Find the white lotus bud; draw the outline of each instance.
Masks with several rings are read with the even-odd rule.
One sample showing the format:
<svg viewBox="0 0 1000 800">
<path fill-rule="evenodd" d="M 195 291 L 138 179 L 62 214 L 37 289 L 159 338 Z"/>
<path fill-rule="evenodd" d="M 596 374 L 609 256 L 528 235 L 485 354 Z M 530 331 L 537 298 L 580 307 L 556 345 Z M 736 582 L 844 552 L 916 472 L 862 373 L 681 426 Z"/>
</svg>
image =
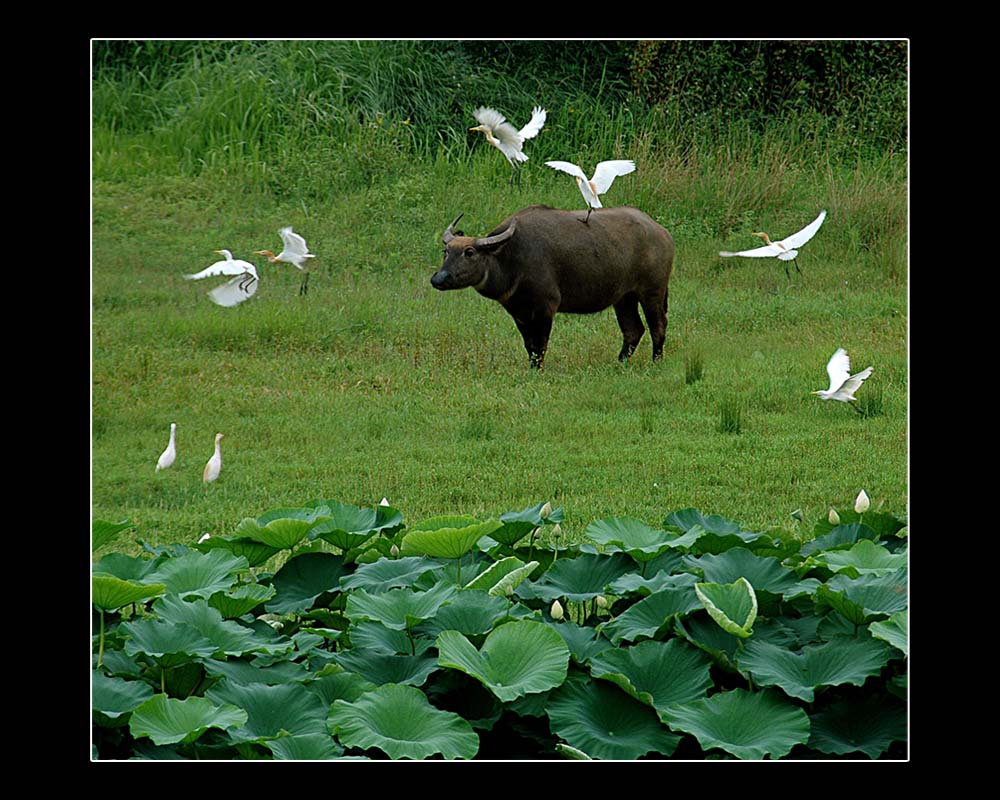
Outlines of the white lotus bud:
<svg viewBox="0 0 1000 800">
<path fill-rule="evenodd" d="M 561 527 L 559 523 L 555 523 L 552 528 L 551 535 L 555 537 L 561 535 Z"/>
<path fill-rule="evenodd" d="M 553 619 L 557 621 L 563 619 L 564 615 L 564 611 L 561 605 L 558 600 L 555 600 L 552 605 L 550 609 L 550 614 Z"/>
<path fill-rule="evenodd" d="M 400 551 L 398 546 L 394 543 L 390 548 L 390 555 L 394 558 L 398 557 Z"/>
<path fill-rule="evenodd" d="M 548 518 L 552 512 L 552 508 L 551 503 L 547 501 L 542 507 L 539 512 L 540 518 L 544 519 Z"/>
<path fill-rule="evenodd" d="M 835 526 L 840 524 L 840 520 L 839 515 L 835 509 L 831 507 L 829 511 L 828 518 L 829 523 Z"/>
<path fill-rule="evenodd" d="M 379 504 L 379 505 L 384 506 L 390 506 L 389 502 L 386 497 L 383 497 Z"/>
<path fill-rule="evenodd" d="M 607 599 L 601 595 L 596 596 L 596 604 L 598 608 L 602 609 L 606 609 L 609 605 Z"/>
<path fill-rule="evenodd" d="M 211 537 L 209 533 L 206 533 L 200 537 L 198 541 L 199 544 L 202 543 Z"/>
<path fill-rule="evenodd" d="M 870 501 L 865 491 L 862 488 L 855 501 L 854 510 L 859 514 L 865 513 L 870 507 Z"/>
</svg>

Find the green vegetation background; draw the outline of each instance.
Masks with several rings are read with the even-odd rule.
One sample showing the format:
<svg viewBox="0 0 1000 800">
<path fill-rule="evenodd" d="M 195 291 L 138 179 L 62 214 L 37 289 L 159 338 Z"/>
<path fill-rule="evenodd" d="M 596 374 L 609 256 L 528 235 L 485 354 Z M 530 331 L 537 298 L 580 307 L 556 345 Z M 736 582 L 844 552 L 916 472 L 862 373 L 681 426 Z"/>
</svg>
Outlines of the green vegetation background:
<svg viewBox="0 0 1000 800">
<path fill-rule="evenodd" d="M 904 515 L 907 507 L 907 45 L 905 41 L 686 41 L 628 42 L 484 41 L 98 41 L 93 43 L 92 506 L 96 519 L 132 519 L 135 540 L 192 542 L 205 532 L 231 533 L 241 518 L 323 497 L 368 506 L 385 496 L 411 521 L 451 511 L 488 517 L 544 500 L 565 508 L 567 536 L 604 516 L 630 516 L 656 525 L 671 511 L 692 506 L 755 526 L 794 528 L 797 507 L 810 519 L 830 505 L 845 506 L 863 487 L 882 510 Z M 513 323 L 501 308 L 471 291 L 439 294 L 428 283 L 441 258 L 440 231 L 461 211 L 466 231 L 485 233 L 509 214 L 534 202 L 575 209 L 582 201 L 571 179 L 544 166 L 548 159 L 574 160 L 587 170 L 606 158 L 635 158 L 639 169 L 614 184 L 607 201 L 640 207 L 673 233 L 677 249 L 665 361 L 650 365 L 647 336 L 628 365 L 618 365 L 619 334 L 612 313 L 557 317 L 544 372 L 531 371 Z M 530 143 L 520 186 L 508 186 L 509 166 L 471 127 L 474 107 L 491 104 L 520 126 L 537 103 L 549 109 L 546 128 Z M 254 299 L 232 310 L 216 307 L 182 275 L 203 269 L 221 247 L 259 264 L 262 286 Z M 829 216 L 788 280 L 779 262 L 718 258 L 718 250 L 752 247 L 754 229 L 782 237 L 808 223 L 823 207 Z M 842 345 L 858 370 L 873 363 L 876 372 L 859 394 L 866 416 L 808 395 L 826 386 L 825 361 Z M 253 249 L 277 249 L 283 224 L 302 232 L 317 256 L 308 297 L 299 298 L 295 271 L 250 255 Z M 217 431 L 224 432 L 222 477 L 208 487 L 200 479 Z M 172 470 L 153 472 L 172 422 L 178 422 L 178 460 Z"/>
</svg>

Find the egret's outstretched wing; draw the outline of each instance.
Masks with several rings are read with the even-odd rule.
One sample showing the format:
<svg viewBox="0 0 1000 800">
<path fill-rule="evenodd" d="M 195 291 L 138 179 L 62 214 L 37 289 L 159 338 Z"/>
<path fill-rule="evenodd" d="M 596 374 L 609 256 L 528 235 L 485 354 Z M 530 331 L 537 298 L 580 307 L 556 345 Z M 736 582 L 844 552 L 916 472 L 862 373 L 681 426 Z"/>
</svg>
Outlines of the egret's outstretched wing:
<svg viewBox="0 0 1000 800">
<path fill-rule="evenodd" d="M 232 307 L 252 297 L 258 289 L 259 281 L 257 277 L 248 273 L 244 273 L 215 288 L 207 293 L 210 299 L 217 304 L 224 307 Z"/>
<path fill-rule="evenodd" d="M 236 259 L 230 259 L 217 262 L 197 273 L 184 275 L 185 278 L 191 280 L 198 280 L 209 277 L 241 275 L 247 272 L 251 272 L 256 278 L 256 269 L 248 262 Z"/>
<path fill-rule="evenodd" d="M 537 135 L 543 126 L 546 119 L 546 110 L 536 106 L 533 110 L 531 120 L 517 133 L 522 141 L 533 138 Z"/>
<path fill-rule="evenodd" d="M 587 182 L 588 179 L 580 167 L 570 162 L 554 160 L 545 162 L 545 164 L 557 170 L 561 171 Z"/>
<path fill-rule="evenodd" d="M 847 352 L 842 348 L 838 348 L 827 363 L 827 371 L 830 381 L 829 391 L 832 392 L 843 386 L 846 381 L 850 378 L 850 362 Z"/>
<path fill-rule="evenodd" d="M 855 375 L 851 376 L 845 380 L 840 388 L 839 392 L 853 397 L 854 393 L 873 372 L 873 367 L 869 367 Z"/>
<path fill-rule="evenodd" d="M 811 239 L 819 229 L 825 219 L 826 213 L 824 209 L 811 223 L 801 230 L 781 240 L 781 244 L 787 249 L 791 250 L 800 247 Z"/>
<path fill-rule="evenodd" d="M 285 251 L 291 254 L 302 256 L 309 256 L 308 247 L 303 237 L 293 231 L 292 227 L 284 227 L 279 230 Z"/>
<path fill-rule="evenodd" d="M 747 250 L 735 252 L 725 251 L 720 251 L 719 256 L 767 257 L 775 257 L 784 251 L 775 243 Z"/>
<path fill-rule="evenodd" d="M 628 160 L 610 160 L 600 162 L 596 167 L 592 182 L 596 188 L 598 193 L 602 194 L 608 191 L 616 177 L 628 174 L 635 170 L 635 166 L 634 161 Z"/>
<path fill-rule="evenodd" d="M 503 144 L 516 150 L 520 148 L 522 140 L 518 131 L 496 110 L 489 108 L 480 108 L 475 111 L 474 115 L 478 122 L 491 130 L 493 136 Z"/>
</svg>

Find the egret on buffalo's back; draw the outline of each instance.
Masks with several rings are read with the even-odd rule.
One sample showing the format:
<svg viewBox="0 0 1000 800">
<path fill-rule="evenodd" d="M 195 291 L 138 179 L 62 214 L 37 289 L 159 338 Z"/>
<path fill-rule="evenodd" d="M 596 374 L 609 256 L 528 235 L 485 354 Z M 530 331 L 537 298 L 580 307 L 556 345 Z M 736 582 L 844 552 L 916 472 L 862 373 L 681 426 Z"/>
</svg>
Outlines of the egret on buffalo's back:
<svg viewBox="0 0 1000 800">
<path fill-rule="evenodd" d="M 830 382 L 829 389 L 813 391 L 811 394 L 818 396 L 823 400 L 834 400 L 847 403 L 859 413 L 864 413 L 853 404 L 856 399 L 853 394 L 874 371 L 871 365 L 857 374 L 851 375 L 849 358 L 847 352 L 842 348 L 838 348 L 831 357 L 827 365 L 827 371 Z"/>
<path fill-rule="evenodd" d="M 255 294 L 258 287 L 258 275 L 254 265 L 244 260 L 234 259 L 230 251 L 223 249 L 212 252 L 225 256 L 224 260 L 216 262 L 198 273 L 185 275 L 185 279 L 194 280 L 220 276 L 236 276 L 207 293 L 210 299 L 220 306 L 229 307 L 237 305 Z"/>
<path fill-rule="evenodd" d="M 772 242 L 765 232 L 752 232 L 751 235 L 761 238 L 765 241 L 765 246 L 737 252 L 720 251 L 719 255 L 726 257 L 732 256 L 753 257 L 775 257 L 785 262 L 786 277 L 790 278 L 787 262 L 794 261 L 797 272 L 801 274 L 796 257 L 798 253 L 797 249 L 813 238 L 825 219 L 826 212 L 824 209 L 811 223 L 801 230 L 777 242 Z"/>
<path fill-rule="evenodd" d="M 574 177 L 578 187 L 588 206 L 587 222 L 593 209 L 603 207 L 598 195 L 604 194 L 609 190 L 615 178 L 633 172 L 636 168 L 633 160 L 613 160 L 603 161 L 598 164 L 592 178 L 588 179 L 580 167 L 570 162 L 553 160 L 545 162 L 551 168 L 562 171 Z"/>
<path fill-rule="evenodd" d="M 506 157 L 512 168 L 511 183 L 516 175 L 519 181 L 518 162 L 528 161 L 528 157 L 523 151 L 524 142 L 536 136 L 543 127 L 547 113 L 545 109 L 536 106 L 528 123 L 519 130 L 515 128 L 495 109 L 484 107 L 477 108 L 473 114 L 479 124 L 469 130 L 483 132 L 488 142 L 495 147 Z"/>
<path fill-rule="evenodd" d="M 277 256 L 271 250 L 262 250 L 252 251 L 256 254 L 266 256 L 271 263 L 283 263 L 293 265 L 304 273 L 299 293 L 301 295 L 307 294 L 308 288 L 309 271 L 307 265 L 308 260 L 316 256 L 308 251 L 308 247 L 303 237 L 293 231 L 292 227 L 284 227 L 278 230 L 283 242 L 283 249 Z"/>
<path fill-rule="evenodd" d="M 175 461 L 176 455 L 175 437 L 176 431 L 176 423 L 171 423 L 169 441 L 167 446 L 158 459 L 155 471 L 159 471 L 171 467 Z"/>
</svg>

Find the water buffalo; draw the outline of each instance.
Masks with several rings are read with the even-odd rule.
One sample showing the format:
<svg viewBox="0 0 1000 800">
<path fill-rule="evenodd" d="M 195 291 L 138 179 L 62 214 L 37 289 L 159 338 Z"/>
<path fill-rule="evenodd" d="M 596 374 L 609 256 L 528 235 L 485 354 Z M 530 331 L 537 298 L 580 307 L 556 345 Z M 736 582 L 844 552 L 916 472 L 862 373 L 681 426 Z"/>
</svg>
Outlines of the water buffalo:
<svg viewBox="0 0 1000 800">
<path fill-rule="evenodd" d="M 461 214 L 443 231 L 444 263 L 430 280 L 439 291 L 472 287 L 480 294 L 498 302 L 511 314 L 522 336 L 531 365 L 541 369 L 555 313 L 594 313 L 613 306 L 623 337 L 619 360 L 630 358 L 645 330 L 638 311 L 640 304 L 651 333 L 653 360 L 661 359 L 667 325 L 668 289 L 675 249 L 671 235 L 646 214 L 630 206 L 600 209 L 584 223 L 584 212 L 561 210 L 538 205 L 519 210 L 483 238 L 470 237 L 454 229 Z"/>
</svg>

